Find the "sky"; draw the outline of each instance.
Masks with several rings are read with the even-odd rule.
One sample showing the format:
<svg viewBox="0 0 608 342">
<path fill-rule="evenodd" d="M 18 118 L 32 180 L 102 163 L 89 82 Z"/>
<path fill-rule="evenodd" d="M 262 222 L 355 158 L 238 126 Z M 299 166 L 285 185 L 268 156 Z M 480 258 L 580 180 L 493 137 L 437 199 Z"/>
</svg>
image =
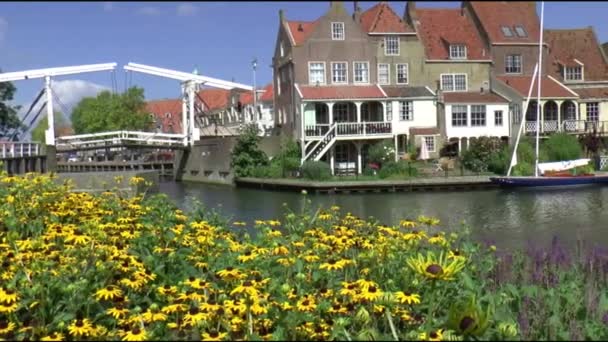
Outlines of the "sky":
<svg viewBox="0 0 608 342">
<path fill-rule="evenodd" d="M 278 10 L 283 9 L 288 20 L 314 20 L 325 13 L 329 7 L 329 2 L 234 2 L 0 2 L 0 69 L 5 72 L 54 67 L 113 62 L 119 63 L 116 78 L 119 91 L 124 91 L 126 84 L 144 87 L 146 99 L 176 98 L 180 96 L 180 86 L 178 81 L 135 73 L 126 78 L 122 65 L 133 62 L 188 72 L 198 69 L 199 74 L 253 85 L 252 59 L 258 58 L 256 77 L 258 87 L 270 83 L 272 79 L 271 63 L 279 25 Z M 601 42 L 608 42 L 608 22 L 604 19 L 608 10 L 608 2 L 545 2 L 545 28 L 571 28 L 593 26 Z M 54 78 L 54 89 L 64 106 L 59 110 L 70 111 L 83 95 L 90 96 L 103 89 L 112 88 L 112 77 L 110 71 Z M 14 82 L 17 89 L 14 103 L 28 107 L 43 86 L 43 79 Z M 417 2 L 417 7 L 439 7 L 458 8 L 461 2 Z M 395 12 L 402 16 L 406 1 L 390 2 Z M 364 11 L 377 3 L 359 1 L 359 5 Z M 352 13 L 353 2 L 347 1 L 344 6 Z"/>
</svg>

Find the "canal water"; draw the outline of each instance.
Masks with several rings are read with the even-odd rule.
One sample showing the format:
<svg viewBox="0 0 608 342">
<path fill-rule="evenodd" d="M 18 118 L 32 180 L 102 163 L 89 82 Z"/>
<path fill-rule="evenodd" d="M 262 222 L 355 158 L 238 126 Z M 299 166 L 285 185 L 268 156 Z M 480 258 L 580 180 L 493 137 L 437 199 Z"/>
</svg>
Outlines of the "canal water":
<svg viewBox="0 0 608 342">
<path fill-rule="evenodd" d="M 159 190 L 167 194 L 179 208 L 188 209 L 192 207 L 193 199 L 200 201 L 208 208 L 214 208 L 234 220 L 245 221 L 250 227 L 255 219 L 280 219 L 286 213 L 285 205 L 298 213 L 309 199 L 313 208 L 337 206 L 359 217 L 373 216 L 386 224 L 397 224 L 402 218 L 415 218 L 420 215 L 440 218 L 442 228 L 447 231 L 460 231 L 463 223 L 469 225 L 474 238 L 504 247 L 524 247 L 529 243 L 536 245 L 549 245 L 554 236 L 573 247 L 578 239 L 594 244 L 608 245 L 608 212 L 603 204 L 608 202 L 608 187 L 592 187 L 569 189 L 519 190 L 504 190 L 500 189 L 456 192 L 429 192 L 320 195 L 238 188 L 229 186 L 182 182 L 162 182 Z"/>
</svg>

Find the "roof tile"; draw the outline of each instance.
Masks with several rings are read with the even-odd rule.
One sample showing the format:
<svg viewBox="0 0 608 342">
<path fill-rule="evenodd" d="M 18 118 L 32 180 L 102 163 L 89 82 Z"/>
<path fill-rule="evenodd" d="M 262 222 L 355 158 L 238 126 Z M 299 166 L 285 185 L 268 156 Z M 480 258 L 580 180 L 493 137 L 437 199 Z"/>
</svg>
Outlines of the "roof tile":
<svg viewBox="0 0 608 342">
<path fill-rule="evenodd" d="M 394 98 L 421 97 L 427 96 L 432 97 L 435 95 L 425 87 L 401 86 L 381 86 L 384 91 L 388 97 Z"/>
<path fill-rule="evenodd" d="M 545 40 L 549 46 L 549 61 L 548 70 L 551 75 L 559 80 L 563 80 L 562 65 L 573 66 L 580 65 L 573 60 L 576 59 L 584 64 L 584 80 L 589 81 L 608 80 L 608 65 L 602 55 L 601 48 L 591 27 L 579 29 L 549 30 L 544 31 Z"/>
<path fill-rule="evenodd" d="M 302 21 L 287 21 L 287 26 L 290 31 L 293 38 L 296 46 L 303 44 L 309 37 L 316 27 L 318 20 L 310 22 Z"/>
<path fill-rule="evenodd" d="M 508 100 L 494 93 L 490 92 L 486 93 L 476 92 L 445 92 L 443 95 L 445 103 L 508 103 Z"/>
<path fill-rule="evenodd" d="M 369 33 L 411 33 L 415 32 L 413 28 L 400 18 L 386 2 L 380 2 L 367 10 L 361 14 L 361 18 L 360 20 L 362 28 Z"/>
<path fill-rule="evenodd" d="M 536 2 L 530 1 L 472 1 L 470 4 L 480 21 L 484 29 L 487 33 L 491 43 L 538 43 L 540 34 L 540 22 L 536 12 Z M 526 32 L 526 37 L 519 37 L 514 28 L 518 25 L 523 27 Z M 513 34 L 511 37 L 506 37 L 502 31 L 502 26 L 508 26 Z"/>
<path fill-rule="evenodd" d="M 364 86 L 346 86 L 298 86 L 301 92 L 304 100 L 338 99 L 360 99 L 383 98 L 385 97 L 381 90 L 376 85 Z"/>
<path fill-rule="evenodd" d="M 573 89 L 573 91 L 579 95 L 581 99 L 608 99 L 608 87 L 602 87 L 598 88 L 587 88 Z"/>
<path fill-rule="evenodd" d="M 541 84 L 541 98 L 576 98 L 576 96 L 565 88 L 561 83 L 557 82 L 546 76 L 543 76 Z M 533 76 L 497 76 L 497 79 L 501 81 L 518 92 L 521 96 L 526 97 L 528 93 L 532 77 Z M 535 80 L 532 92 L 534 97 L 537 93 L 537 83 Z"/>
</svg>

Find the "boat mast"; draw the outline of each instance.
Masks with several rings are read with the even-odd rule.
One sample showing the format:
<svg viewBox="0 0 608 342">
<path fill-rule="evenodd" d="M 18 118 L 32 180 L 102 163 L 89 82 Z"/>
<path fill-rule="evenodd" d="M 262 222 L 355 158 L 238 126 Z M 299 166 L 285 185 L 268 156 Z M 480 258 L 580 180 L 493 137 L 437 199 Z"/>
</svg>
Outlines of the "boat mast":
<svg viewBox="0 0 608 342">
<path fill-rule="evenodd" d="M 519 113 L 522 115 L 519 129 L 514 148 L 510 165 L 508 169 L 507 176 L 510 176 L 512 169 L 517 163 L 517 159 L 516 155 L 518 146 L 525 123 L 526 122 L 525 115 L 527 112 L 532 94 L 534 82 L 535 82 L 538 70 L 538 62 L 535 67 L 529 89 L 528 94 L 526 98 L 526 102 L 522 112 Z"/>
<path fill-rule="evenodd" d="M 535 172 L 535 177 L 538 177 L 539 148 L 540 126 L 540 105 L 541 91 L 542 69 L 542 65 L 543 35 L 544 13 L 544 0 L 541 4 L 540 32 L 539 47 L 538 70 L 537 102 L 536 106 L 537 111 L 536 126 L 536 149 Z"/>
</svg>

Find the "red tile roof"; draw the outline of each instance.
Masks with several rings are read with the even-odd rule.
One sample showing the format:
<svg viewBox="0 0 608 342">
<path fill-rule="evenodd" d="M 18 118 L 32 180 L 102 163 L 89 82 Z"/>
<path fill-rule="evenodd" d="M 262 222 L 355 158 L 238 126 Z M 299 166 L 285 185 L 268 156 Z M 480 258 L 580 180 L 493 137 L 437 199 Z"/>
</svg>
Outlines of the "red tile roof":
<svg viewBox="0 0 608 342">
<path fill-rule="evenodd" d="M 420 128 L 412 127 L 408 130 L 410 131 L 410 135 L 436 135 L 440 133 L 438 127 Z"/>
<path fill-rule="evenodd" d="M 541 84 L 541 98 L 576 98 L 577 96 L 570 92 L 561 83 L 557 82 L 546 76 L 543 76 Z M 521 96 L 526 97 L 528 93 L 532 77 L 533 76 L 497 76 L 497 79 L 509 86 L 519 93 Z M 532 93 L 533 97 L 535 97 L 537 93 L 537 83 L 535 80 Z"/>
<path fill-rule="evenodd" d="M 589 88 L 573 89 L 573 91 L 579 95 L 581 99 L 608 99 L 608 87 L 603 87 L 599 88 Z"/>
<path fill-rule="evenodd" d="M 206 109 L 210 111 L 227 107 L 229 102 L 230 90 L 210 88 L 206 89 L 198 91 L 198 96 L 203 100 L 207 108 Z"/>
<path fill-rule="evenodd" d="M 244 105 L 253 104 L 253 91 L 247 91 L 240 94 L 239 99 L 239 100 L 243 106 Z"/>
<path fill-rule="evenodd" d="M 265 92 L 261 95 L 260 100 L 261 101 L 266 102 L 270 102 L 274 101 L 273 84 L 271 83 L 264 87 Z"/>
<path fill-rule="evenodd" d="M 601 47 L 592 28 L 589 27 L 580 29 L 544 30 L 544 40 L 549 45 L 548 68 L 549 74 L 562 81 L 563 77 L 562 64 L 569 66 L 578 66 L 574 58 L 584 64 L 584 81 L 608 80 L 608 64 L 604 59 L 602 54 Z"/>
<path fill-rule="evenodd" d="M 491 43 L 538 43 L 540 34 L 540 22 L 536 12 L 536 2 L 530 1 L 471 1 L 471 6 L 481 23 L 489 38 Z M 515 30 L 515 26 L 522 26 L 527 33 L 527 37 L 519 37 Z M 503 26 L 508 26 L 513 33 L 513 37 L 505 37 L 501 28 Z"/>
<path fill-rule="evenodd" d="M 310 22 L 302 21 L 287 21 L 287 27 L 290 32 L 295 42 L 296 46 L 303 44 L 314 30 L 319 20 Z"/>
<path fill-rule="evenodd" d="M 485 52 L 483 43 L 473 23 L 468 17 L 461 15 L 461 9 L 417 9 L 418 17 L 420 22 L 419 29 L 420 37 L 425 47 L 426 55 L 427 59 L 436 60 L 449 60 L 449 44 L 465 44 L 467 49 L 467 60 L 490 60 L 489 53 Z"/>
<path fill-rule="evenodd" d="M 488 92 L 489 93 L 473 92 L 445 92 L 443 95 L 445 103 L 508 103 L 508 100 L 494 93 Z"/>
<path fill-rule="evenodd" d="M 385 96 L 381 90 L 376 85 L 364 86 L 318 86 L 298 86 L 304 100 L 338 99 L 352 99 L 384 98 Z"/>
<path fill-rule="evenodd" d="M 360 21 L 362 28 L 369 33 L 411 33 L 415 32 L 412 27 L 407 24 L 403 19 L 398 16 L 386 2 L 380 2 L 361 14 Z"/>
<path fill-rule="evenodd" d="M 167 99 L 163 100 L 158 100 L 148 101 L 146 104 L 146 110 L 155 115 L 157 122 L 160 121 L 161 125 L 161 129 L 163 133 L 182 133 L 181 117 L 182 111 L 182 103 L 181 99 Z M 167 113 L 171 113 L 168 116 Z"/>
</svg>

